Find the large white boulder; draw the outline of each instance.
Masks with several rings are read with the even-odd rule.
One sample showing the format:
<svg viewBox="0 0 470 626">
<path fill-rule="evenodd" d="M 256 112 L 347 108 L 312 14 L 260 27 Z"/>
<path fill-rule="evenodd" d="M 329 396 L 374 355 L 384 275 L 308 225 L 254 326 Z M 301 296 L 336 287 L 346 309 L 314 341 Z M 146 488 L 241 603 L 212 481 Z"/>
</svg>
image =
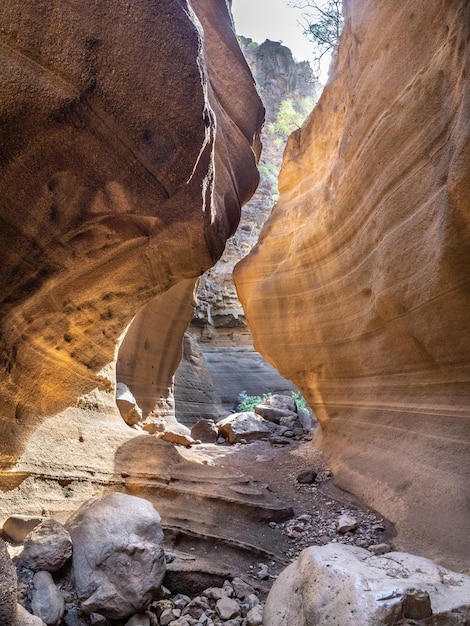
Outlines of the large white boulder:
<svg viewBox="0 0 470 626">
<path fill-rule="evenodd" d="M 383 626 L 398 622 L 403 617 L 414 620 L 429 617 L 431 613 L 450 620 L 441 623 L 458 624 L 458 612 L 452 610 L 467 611 L 470 607 L 470 577 L 456 573 L 439 566 L 427 559 L 404 553 L 393 552 L 377 557 L 366 549 L 340 544 L 329 544 L 325 546 L 313 546 L 302 551 L 298 559 L 284 570 L 275 582 L 268 596 L 263 616 L 263 625 L 268 626 L 291 626 L 295 624 L 331 626 Z"/>
<path fill-rule="evenodd" d="M 113 493 L 105 497 L 88 501 L 67 521 L 66 526 L 72 538 L 73 546 L 72 566 L 76 589 L 83 611 L 89 614 L 96 612 L 112 619 L 121 619 L 137 613 L 143 613 L 161 585 L 165 572 L 165 565 L 163 545 L 163 535 L 160 516 L 150 503 L 143 499 L 119 493 Z"/>
<path fill-rule="evenodd" d="M 220 434 L 226 438 L 231 444 L 238 443 L 242 441 L 248 442 L 259 439 L 268 439 L 275 429 L 275 425 L 253 412 L 241 412 L 229 416 L 216 423 Z"/>
</svg>

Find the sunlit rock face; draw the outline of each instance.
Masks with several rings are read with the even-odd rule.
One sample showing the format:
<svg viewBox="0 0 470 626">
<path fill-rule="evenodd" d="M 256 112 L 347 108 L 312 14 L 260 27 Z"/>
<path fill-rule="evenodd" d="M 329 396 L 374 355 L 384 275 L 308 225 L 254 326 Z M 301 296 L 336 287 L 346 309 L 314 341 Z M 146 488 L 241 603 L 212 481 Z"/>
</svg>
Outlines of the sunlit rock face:
<svg viewBox="0 0 470 626">
<path fill-rule="evenodd" d="M 470 491 L 470 333 L 469 261 L 470 181 L 470 5 L 463 0 L 418 3 L 408 0 L 397 5 L 369 0 L 345 1 L 346 26 L 331 76 L 319 103 L 304 126 L 289 138 L 280 178 L 281 197 L 262 232 L 258 245 L 235 269 L 235 279 L 257 349 L 305 393 L 322 425 L 321 444 L 329 454 L 338 482 L 397 523 L 399 546 L 459 566 L 470 552 Z"/>
<path fill-rule="evenodd" d="M 183 281 L 192 281 L 219 258 L 227 237 L 236 230 L 241 204 L 251 196 L 257 184 L 258 135 L 263 113 L 250 73 L 237 44 L 226 0 L 138 0 L 132 3 L 113 0 L 90 3 L 49 0 L 31 4 L 13 0 L 0 5 L 2 77 L 0 103 L 0 125 L 2 137 L 0 186 L 2 193 L 0 221 L 1 293 L 0 456 L 1 468 L 13 464 L 32 429 L 44 418 L 78 404 L 112 403 L 114 378 L 111 367 L 119 337 L 144 304 Z M 178 325 L 175 336 L 175 350 L 181 351 L 182 330 Z M 177 294 L 192 298 L 192 290 L 182 289 Z"/>
</svg>

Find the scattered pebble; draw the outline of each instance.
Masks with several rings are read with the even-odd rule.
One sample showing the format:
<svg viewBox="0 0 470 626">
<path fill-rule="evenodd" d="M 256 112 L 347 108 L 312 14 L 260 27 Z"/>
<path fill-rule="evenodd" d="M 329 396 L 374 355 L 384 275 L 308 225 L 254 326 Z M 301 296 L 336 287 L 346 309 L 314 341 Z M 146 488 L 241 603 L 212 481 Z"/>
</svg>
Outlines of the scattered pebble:
<svg viewBox="0 0 470 626">
<path fill-rule="evenodd" d="M 339 533 L 344 534 L 354 530 L 358 527 L 358 523 L 356 519 L 352 516 L 347 514 L 343 514 L 337 519 L 336 526 Z"/>
</svg>

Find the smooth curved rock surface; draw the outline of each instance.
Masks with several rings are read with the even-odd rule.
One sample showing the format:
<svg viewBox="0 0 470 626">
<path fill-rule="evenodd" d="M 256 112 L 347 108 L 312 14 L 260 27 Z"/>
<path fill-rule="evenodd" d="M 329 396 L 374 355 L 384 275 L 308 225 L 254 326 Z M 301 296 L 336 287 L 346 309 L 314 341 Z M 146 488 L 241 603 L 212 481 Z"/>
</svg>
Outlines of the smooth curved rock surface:
<svg viewBox="0 0 470 626">
<path fill-rule="evenodd" d="M 132 3 L 110 0 L 94 4 L 48 0 L 34 6 L 15 0 L 0 6 L 0 53 L 2 64 L 0 123 L 2 131 L 0 239 L 1 262 L 0 389 L 1 468 L 12 466 L 31 432 L 45 417 L 61 413 L 89 394 L 109 394 L 103 401 L 113 412 L 113 363 L 120 336 L 145 303 L 183 281 L 193 281 L 220 257 L 227 238 L 237 227 L 241 205 L 254 193 L 258 179 L 256 161 L 260 150 L 259 131 L 264 111 L 234 33 L 226 0 L 138 0 Z M 173 351 L 179 354 L 182 335 L 175 334 L 167 360 L 175 362 Z"/>
<path fill-rule="evenodd" d="M 332 626 L 384 626 L 402 622 L 403 618 L 417 620 L 434 617 L 435 621 L 423 622 L 456 626 L 465 624 L 470 598 L 470 578 L 438 566 L 430 560 L 404 553 L 392 552 L 382 556 L 375 556 L 366 549 L 338 544 L 329 544 L 325 546 L 313 546 L 302 551 L 298 559 L 281 573 L 275 582 L 268 596 L 263 616 L 263 623 L 267 626 L 290 626 L 297 624 Z"/>
<path fill-rule="evenodd" d="M 235 281 L 257 349 L 302 391 L 322 425 L 321 444 L 327 452 L 339 485 L 353 492 L 396 523 L 401 548 L 436 558 L 460 568 L 470 553 L 470 361 L 469 234 L 470 212 L 470 5 L 463 0 L 439 1 L 424 5 L 408 0 L 397 6 L 365 0 L 346 1 L 345 29 L 328 85 L 309 119 L 288 141 L 279 182 L 281 196 L 261 234 L 257 247 L 235 268 Z"/>
</svg>

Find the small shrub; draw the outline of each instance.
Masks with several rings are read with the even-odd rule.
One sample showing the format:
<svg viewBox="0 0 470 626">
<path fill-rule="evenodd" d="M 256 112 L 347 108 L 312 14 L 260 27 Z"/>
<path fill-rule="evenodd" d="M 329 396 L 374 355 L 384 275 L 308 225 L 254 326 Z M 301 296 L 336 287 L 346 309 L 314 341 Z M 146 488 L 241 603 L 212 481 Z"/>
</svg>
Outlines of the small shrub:
<svg viewBox="0 0 470 626">
<path fill-rule="evenodd" d="M 296 406 L 297 410 L 308 414 L 311 414 L 311 410 L 301 393 L 297 391 L 291 391 L 291 395 L 293 399 Z"/>
<path fill-rule="evenodd" d="M 260 404 L 269 397 L 269 394 L 263 394 L 263 396 L 249 396 L 245 390 L 242 390 L 238 396 L 237 411 L 240 412 L 249 412 L 254 411 L 254 408 L 259 404 Z"/>
</svg>

